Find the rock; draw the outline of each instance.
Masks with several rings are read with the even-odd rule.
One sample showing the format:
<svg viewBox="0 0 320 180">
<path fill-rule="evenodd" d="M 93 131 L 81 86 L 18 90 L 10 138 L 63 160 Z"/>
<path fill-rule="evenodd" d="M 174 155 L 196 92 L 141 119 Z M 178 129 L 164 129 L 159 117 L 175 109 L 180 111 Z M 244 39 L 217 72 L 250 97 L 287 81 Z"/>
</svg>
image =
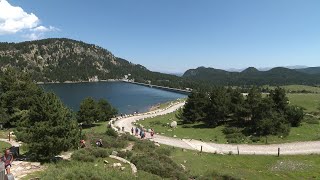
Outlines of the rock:
<svg viewBox="0 0 320 180">
<path fill-rule="evenodd" d="M 112 167 L 115 167 L 113 168 L 117 167 L 121 167 L 122 166 L 121 163 L 113 163 Z"/>
<path fill-rule="evenodd" d="M 184 160 L 184 164 L 188 163 L 187 162 L 187 160 Z"/>
<path fill-rule="evenodd" d="M 172 136 L 175 138 L 178 136 L 174 135 Z"/>
<path fill-rule="evenodd" d="M 176 128 L 177 127 L 177 123 L 178 122 L 175 121 L 171 122 L 170 126 L 173 128 Z"/>
<path fill-rule="evenodd" d="M 105 165 L 106 164 L 108 164 L 110 163 L 106 160 L 104 160 Z"/>
<path fill-rule="evenodd" d="M 97 164 L 93 165 L 96 167 L 99 165 Z"/>
<path fill-rule="evenodd" d="M 186 167 L 182 164 L 180 164 L 184 171 L 186 170 Z"/>
<path fill-rule="evenodd" d="M 120 170 L 123 171 L 125 170 L 125 167 L 120 167 Z"/>
<path fill-rule="evenodd" d="M 158 143 L 154 143 L 155 146 L 160 147 L 160 144 Z"/>
<path fill-rule="evenodd" d="M 118 152 L 116 151 L 112 151 L 112 154 L 110 155 L 117 156 L 118 154 Z"/>
</svg>

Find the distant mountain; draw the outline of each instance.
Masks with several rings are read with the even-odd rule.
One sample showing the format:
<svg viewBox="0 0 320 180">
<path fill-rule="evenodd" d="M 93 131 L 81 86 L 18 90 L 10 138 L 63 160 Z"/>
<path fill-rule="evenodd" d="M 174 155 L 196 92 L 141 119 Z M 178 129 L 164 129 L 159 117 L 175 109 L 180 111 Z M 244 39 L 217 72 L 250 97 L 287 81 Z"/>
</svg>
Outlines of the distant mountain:
<svg viewBox="0 0 320 180">
<path fill-rule="evenodd" d="M 95 45 L 86 43 L 79 41 L 63 38 L 56 38 L 52 39 L 47 39 L 17 43 L 0 43 L 0 66 L 1 70 L 13 67 L 31 74 L 34 81 L 41 82 L 55 82 L 78 81 L 87 81 L 97 76 L 98 79 L 121 79 L 130 74 L 129 78 L 134 79 L 139 82 L 149 83 L 150 81 L 154 84 L 180 88 L 184 88 L 185 86 L 183 81 L 177 76 L 150 71 L 142 65 L 132 63 L 124 59 L 114 56 L 110 51 Z M 188 87 L 191 86 L 189 82 Z"/>
<path fill-rule="evenodd" d="M 309 85 L 320 84 L 320 76 L 309 74 L 295 70 L 282 67 L 273 68 L 267 71 L 260 71 L 256 68 L 250 67 L 246 69 L 241 72 L 230 72 L 223 70 L 211 68 L 199 67 L 200 68 L 187 70 L 183 76 L 185 78 L 189 80 L 206 82 L 215 85 L 275 85 L 298 84 L 307 84 Z"/>
<path fill-rule="evenodd" d="M 306 68 L 296 69 L 296 71 L 297 71 L 309 74 L 320 74 L 320 67 L 310 67 Z"/>
</svg>

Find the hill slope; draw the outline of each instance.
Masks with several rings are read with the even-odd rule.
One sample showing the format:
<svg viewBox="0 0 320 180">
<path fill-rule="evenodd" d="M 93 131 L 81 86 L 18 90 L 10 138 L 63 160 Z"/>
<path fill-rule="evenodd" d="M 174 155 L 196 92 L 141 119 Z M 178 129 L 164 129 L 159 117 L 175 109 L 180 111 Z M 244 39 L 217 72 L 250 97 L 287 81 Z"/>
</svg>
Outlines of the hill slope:
<svg viewBox="0 0 320 180">
<path fill-rule="evenodd" d="M 305 73 L 310 74 L 320 74 L 320 67 L 310 67 L 306 68 L 296 69 L 296 71 Z"/>
<path fill-rule="evenodd" d="M 94 76 L 98 76 L 99 79 L 122 79 L 126 74 L 131 74 L 131 77 L 137 81 L 142 82 L 149 82 L 149 80 L 154 84 L 182 88 L 183 84 L 177 76 L 148 71 L 144 66 L 131 63 L 124 59 L 116 57 L 109 51 L 95 45 L 69 39 L 61 38 L 56 38 L 54 39 L 48 39 L 17 43 L 0 43 L 0 68 L 3 69 L 10 67 L 18 68 L 20 70 L 31 73 L 33 79 L 38 82 L 54 82 L 77 81 L 87 81 Z"/>
<path fill-rule="evenodd" d="M 295 70 L 290 69 L 281 67 L 277 67 L 266 71 L 260 71 L 256 68 L 250 67 L 246 69 L 241 72 L 230 72 L 222 70 L 211 68 L 200 67 L 196 69 L 190 69 L 184 73 L 183 77 L 189 80 L 207 82 L 214 85 L 279 85 L 296 84 L 309 85 L 320 84 L 320 77 L 316 75 L 299 72 Z"/>
</svg>

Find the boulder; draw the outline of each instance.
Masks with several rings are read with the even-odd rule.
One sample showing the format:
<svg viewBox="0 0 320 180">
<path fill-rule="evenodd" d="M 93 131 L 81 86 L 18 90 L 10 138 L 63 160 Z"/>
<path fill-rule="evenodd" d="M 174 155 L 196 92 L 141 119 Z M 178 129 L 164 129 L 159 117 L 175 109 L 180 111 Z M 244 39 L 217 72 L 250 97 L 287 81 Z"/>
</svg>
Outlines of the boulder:
<svg viewBox="0 0 320 180">
<path fill-rule="evenodd" d="M 118 154 L 118 152 L 116 151 L 112 151 L 112 154 L 110 155 L 117 156 Z"/>
<path fill-rule="evenodd" d="M 117 167 L 121 167 L 122 166 L 121 163 L 113 163 L 112 167 L 115 167 L 113 168 Z"/>
</svg>

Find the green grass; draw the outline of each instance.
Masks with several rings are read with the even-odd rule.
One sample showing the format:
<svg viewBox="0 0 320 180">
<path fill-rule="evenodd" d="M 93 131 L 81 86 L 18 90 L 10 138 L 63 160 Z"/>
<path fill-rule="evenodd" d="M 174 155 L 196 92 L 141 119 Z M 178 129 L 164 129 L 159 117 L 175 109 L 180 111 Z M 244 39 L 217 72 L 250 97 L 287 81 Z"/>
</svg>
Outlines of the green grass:
<svg viewBox="0 0 320 180">
<path fill-rule="evenodd" d="M 318 155 L 284 156 L 277 157 L 273 156 L 243 155 L 218 155 L 202 153 L 201 155 L 193 151 L 185 152 L 176 147 L 172 154 L 172 158 L 178 163 L 184 165 L 191 175 L 196 176 L 201 176 L 213 171 L 221 175 L 228 175 L 236 178 L 252 180 L 267 179 L 316 179 L 320 178 L 320 159 Z"/>
<path fill-rule="evenodd" d="M 304 90 L 309 91 L 313 93 L 320 93 L 320 87 L 311 86 L 299 85 L 288 85 L 286 86 L 280 86 L 283 88 L 288 92 L 295 91 L 302 91 Z"/>
<path fill-rule="evenodd" d="M 6 149 L 11 147 L 11 144 L 10 144 L 6 142 L 0 141 L 0 152 L 2 152 Z"/>
<path fill-rule="evenodd" d="M 88 128 L 83 128 L 83 132 L 85 133 L 89 133 L 89 132 L 102 134 L 106 132 L 107 128 L 108 122 L 100 122 L 98 123 L 94 123 L 92 127 Z"/>
<path fill-rule="evenodd" d="M 10 130 L 7 129 L 5 130 L 0 130 L 0 138 L 4 139 L 8 139 L 9 132 L 14 130 L 10 129 L 12 130 L 8 129 Z"/>
<path fill-rule="evenodd" d="M 47 167 L 46 170 L 34 173 L 27 176 L 22 179 L 40 178 L 41 179 L 77 179 L 89 178 L 94 179 L 121 179 L 125 180 L 127 179 L 134 178 L 129 164 L 125 164 L 119 161 L 111 158 L 100 158 L 93 162 L 81 162 L 72 160 L 71 162 L 62 161 L 55 164 L 55 163 L 46 164 Z M 126 170 L 122 171 L 118 168 L 111 167 L 113 163 L 118 163 L 120 162 L 125 169 Z M 110 164 L 105 165 L 103 160 L 107 160 Z"/>
<path fill-rule="evenodd" d="M 301 106 L 301 107 L 305 108 L 305 111 L 308 112 L 314 112 L 318 111 L 317 109 L 320 105 L 320 94 L 287 94 L 288 98 L 289 98 L 290 104 L 295 105 Z"/>
<path fill-rule="evenodd" d="M 166 136 L 171 136 L 172 138 L 175 134 L 178 138 L 197 139 L 201 139 L 205 141 L 216 140 L 216 142 L 221 143 L 225 143 L 227 142 L 222 131 L 223 127 L 222 126 L 212 129 L 214 128 L 203 128 L 204 124 L 200 123 L 198 124 L 194 124 L 193 127 L 187 128 L 183 128 L 181 124 L 179 122 L 177 127 L 177 128 L 173 129 L 169 127 L 168 122 L 169 124 L 173 121 L 177 121 L 178 122 L 180 121 L 175 117 L 175 113 L 170 113 L 170 114 L 154 117 L 156 118 L 151 118 L 140 121 L 138 123 L 143 125 L 146 128 L 152 128 L 154 129 L 156 133 L 162 134 Z"/>
<path fill-rule="evenodd" d="M 205 128 L 203 124 L 193 124 L 188 128 L 184 128 L 179 122 L 176 129 L 172 130 L 167 124 L 173 121 L 181 122 L 175 117 L 175 113 L 171 113 L 166 115 L 153 118 L 146 119 L 138 122 L 147 128 L 152 128 L 158 133 L 164 133 L 161 135 L 173 137 L 174 134 L 178 137 L 176 138 L 196 139 L 200 140 L 201 139 L 208 142 L 211 141 L 218 143 L 228 143 L 223 132 L 224 126 L 220 126 L 215 128 Z M 283 143 L 301 141 L 311 141 L 320 139 L 320 124 L 309 124 L 304 121 L 300 127 L 292 127 L 290 133 L 287 137 L 269 136 L 268 139 L 268 143 Z M 255 142 L 255 144 L 264 144 L 266 139 L 262 138 L 259 142 Z M 253 143 L 248 136 L 245 142 L 248 143 Z M 319 123 L 319 118 L 314 120 Z"/>
</svg>

